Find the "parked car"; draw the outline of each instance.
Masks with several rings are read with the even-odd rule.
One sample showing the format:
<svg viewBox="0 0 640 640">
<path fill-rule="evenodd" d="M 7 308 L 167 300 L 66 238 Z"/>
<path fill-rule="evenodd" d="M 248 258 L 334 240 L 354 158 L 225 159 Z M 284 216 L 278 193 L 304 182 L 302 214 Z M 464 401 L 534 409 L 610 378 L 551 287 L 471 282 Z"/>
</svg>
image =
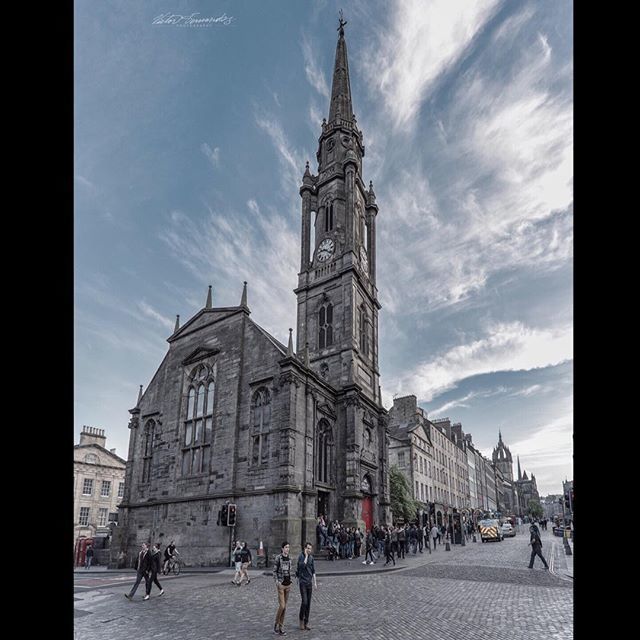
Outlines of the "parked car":
<svg viewBox="0 0 640 640">
<path fill-rule="evenodd" d="M 514 537 L 516 534 L 516 530 L 512 525 L 511 523 L 507 522 L 505 522 L 505 523 L 501 525 L 501 532 L 504 538 L 505 537 Z"/>
</svg>

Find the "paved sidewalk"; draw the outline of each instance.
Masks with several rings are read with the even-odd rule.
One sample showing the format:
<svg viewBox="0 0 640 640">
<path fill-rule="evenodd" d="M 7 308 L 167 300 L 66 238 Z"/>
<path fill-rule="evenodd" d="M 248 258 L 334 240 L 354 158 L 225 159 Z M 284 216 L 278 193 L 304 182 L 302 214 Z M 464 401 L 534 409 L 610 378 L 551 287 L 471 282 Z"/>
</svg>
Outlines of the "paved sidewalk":
<svg viewBox="0 0 640 640">
<path fill-rule="evenodd" d="M 446 556 L 463 554 L 468 547 L 473 546 L 474 542 L 468 541 L 465 546 L 459 545 L 450 545 L 450 551 L 445 551 L 445 544 L 438 545 L 437 551 L 431 553 L 425 548 L 422 553 L 406 554 L 404 559 L 396 559 L 396 565 L 390 564 L 385 566 L 385 558 L 383 553 L 373 565 L 363 564 L 364 556 L 358 559 L 348 560 L 344 559 L 332 561 L 316 559 L 316 571 L 319 576 L 329 576 L 374 574 L 418 567 L 433 562 L 437 559 L 441 562 L 445 553 Z M 93 566 L 88 570 L 81 567 L 74 567 L 74 576 L 86 576 L 126 574 L 135 575 L 134 568 L 110 569 L 104 566 Z M 223 566 L 197 567 L 187 567 L 183 566 L 180 574 L 225 573 L 235 574 L 234 568 Z M 252 565 L 250 571 L 271 575 L 272 566 L 262 569 Z M 292 554 L 292 557 L 297 558 L 297 554 Z"/>
</svg>

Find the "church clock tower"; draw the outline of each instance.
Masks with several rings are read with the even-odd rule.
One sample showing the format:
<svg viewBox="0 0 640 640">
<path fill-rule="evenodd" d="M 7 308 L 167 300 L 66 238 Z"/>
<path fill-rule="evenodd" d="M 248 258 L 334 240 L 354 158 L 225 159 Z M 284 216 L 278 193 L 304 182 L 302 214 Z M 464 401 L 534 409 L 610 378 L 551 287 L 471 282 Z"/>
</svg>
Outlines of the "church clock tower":
<svg viewBox="0 0 640 640">
<path fill-rule="evenodd" d="M 362 162 L 365 152 L 363 137 L 353 112 L 344 27 L 346 23 L 341 16 L 335 58 L 328 120 L 323 119 L 316 157 L 318 165 L 317 175 L 312 174 L 307 163 L 302 182 L 301 263 L 297 289 L 297 355 L 314 373 L 319 385 L 309 414 L 315 426 L 313 464 L 333 468 L 334 481 L 317 472 L 309 495 L 317 495 L 318 512 L 341 520 L 345 526 L 359 526 L 369 530 L 374 523 L 391 523 L 388 474 L 388 418 L 380 397 L 378 354 L 378 313 L 381 307 L 378 301 L 376 283 L 376 217 L 378 212 L 372 182 L 367 187 L 362 176 Z"/>
<path fill-rule="evenodd" d="M 318 174 L 312 175 L 307 164 L 301 188 L 302 212 L 301 264 L 297 290 L 297 351 L 300 355 L 308 344 L 310 366 L 337 390 L 351 384 L 358 384 L 368 398 L 379 406 L 378 332 L 378 312 L 381 307 L 378 301 L 376 283 L 376 217 L 378 212 L 372 182 L 367 188 L 362 176 L 362 159 L 365 153 L 362 133 L 358 128 L 352 106 L 344 22 L 341 17 L 335 59 L 328 121 L 323 119 L 317 154 Z"/>
</svg>

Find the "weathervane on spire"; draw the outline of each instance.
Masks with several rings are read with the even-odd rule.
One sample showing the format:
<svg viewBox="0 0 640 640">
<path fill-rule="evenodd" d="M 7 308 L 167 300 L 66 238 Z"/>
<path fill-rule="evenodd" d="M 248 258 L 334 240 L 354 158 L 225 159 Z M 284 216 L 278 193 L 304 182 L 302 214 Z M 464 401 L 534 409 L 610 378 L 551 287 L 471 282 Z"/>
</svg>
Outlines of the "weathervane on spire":
<svg viewBox="0 0 640 640">
<path fill-rule="evenodd" d="M 348 22 L 343 20 L 343 13 L 342 8 L 339 12 L 339 26 L 338 30 L 340 36 L 344 36 L 344 28 L 343 28 L 347 23 Z"/>
</svg>

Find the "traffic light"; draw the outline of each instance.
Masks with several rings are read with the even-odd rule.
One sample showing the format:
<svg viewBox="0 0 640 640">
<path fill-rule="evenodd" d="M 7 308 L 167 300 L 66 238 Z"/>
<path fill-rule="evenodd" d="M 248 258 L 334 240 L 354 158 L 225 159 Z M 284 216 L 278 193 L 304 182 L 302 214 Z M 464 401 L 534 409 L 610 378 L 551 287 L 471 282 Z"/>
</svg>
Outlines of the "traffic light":
<svg viewBox="0 0 640 640">
<path fill-rule="evenodd" d="M 220 522 L 222 526 L 227 526 L 228 522 L 228 508 L 227 504 L 222 505 L 221 513 Z"/>
<path fill-rule="evenodd" d="M 236 505 L 234 504 L 229 504 L 228 507 L 228 515 L 227 526 L 235 526 L 236 522 Z"/>
</svg>

